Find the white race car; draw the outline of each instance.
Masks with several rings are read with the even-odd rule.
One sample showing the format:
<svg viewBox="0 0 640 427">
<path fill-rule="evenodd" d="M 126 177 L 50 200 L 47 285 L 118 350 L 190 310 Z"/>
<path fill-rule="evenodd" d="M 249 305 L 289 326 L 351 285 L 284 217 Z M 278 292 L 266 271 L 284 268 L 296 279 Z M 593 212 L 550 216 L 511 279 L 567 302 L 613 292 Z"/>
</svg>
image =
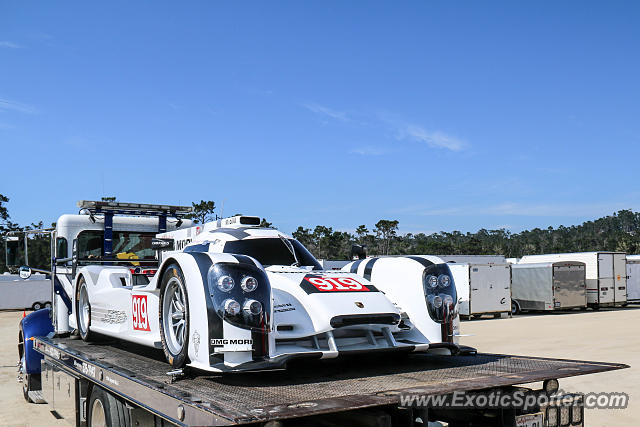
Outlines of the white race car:
<svg viewBox="0 0 640 427">
<path fill-rule="evenodd" d="M 275 229 L 260 228 L 258 217 L 236 216 L 201 225 L 158 234 L 152 246 L 158 252 L 158 266 L 147 272 L 144 267 L 89 265 L 79 267 L 75 274 L 74 319 L 82 339 L 89 340 L 97 333 L 163 349 L 169 363 L 176 368 L 187 366 L 208 371 L 224 372 L 283 368 L 293 358 L 333 358 L 353 352 L 397 351 L 457 351 L 450 330 L 444 331 L 443 324 L 450 325 L 456 313 L 455 285 L 447 265 L 435 259 L 421 258 L 407 262 L 407 269 L 419 268 L 424 281 L 406 280 L 401 268 L 393 280 L 369 282 L 371 260 L 366 260 L 346 271 L 322 271 L 318 262 L 305 247 L 296 240 Z M 381 267 L 386 261 L 380 259 L 375 264 Z"/>
</svg>

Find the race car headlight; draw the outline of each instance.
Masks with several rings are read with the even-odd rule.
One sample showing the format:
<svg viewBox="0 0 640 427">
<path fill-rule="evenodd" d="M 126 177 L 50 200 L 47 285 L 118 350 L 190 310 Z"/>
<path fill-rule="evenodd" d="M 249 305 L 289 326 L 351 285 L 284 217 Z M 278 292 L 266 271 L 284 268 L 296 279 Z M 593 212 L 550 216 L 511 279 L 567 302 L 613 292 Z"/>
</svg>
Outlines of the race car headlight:
<svg viewBox="0 0 640 427">
<path fill-rule="evenodd" d="M 224 292 L 228 292 L 232 290 L 235 284 L 235 282 L 232 277 L 228 275 L 224 275 L 224 276 L 219 277 L 217 281 L 217 285 L 220 290 Z"/>
<path fill-rule="evenodd" d="M 427 278 L 427 282 L 428 286 L 432 289 L 435 289 L 438 285 L 438 277 L 433 275 L 429 275 Z"/>
<path fill-rule="evenodd" d="M 240 328 L 256 330 L 269 331 L 272 313 L 271 288 L 267 275 L 262 269 L 252 264 L 244 263 L 232 263 L 225 262 L 212 264 L 207 273 L 207 281 L 208 295 L 211 300 L 211 304 L 207 304 L 223 320 Z M 247 298 L 249 291 L 252 298 Z M 240 286 L 235 286 L 236 282 Z"/>
<path fill-rule="evenodd" d="M 236 301 L 233 299 L 228 299 L 223 302 L 224 312 L 230 316 L 235 316 L 239 314 L 240 312 L 240 304 Z"/>
<path fill-rule="evenodd" d="M 246 300 L 243 307 L 243 311 L 248 314 L 251 315 L 260 315 L 262 312 L 262 305 L 259 301 L 253 300 Z"/>
<path fill-rule="evenodd" d="M 258 280 L 251 276 L 246 276 L 242 278 L 241 284 L 241 288 L 246 292 L 251 292 L 255 290 L 258 286 Z"/>
<path fill-rule="evenodd" d="M 423 287 L 429 315 L 433 320 L 439 323 L 446 323 L 451 322 L 457 313 L 457 295 L 450 269 L 446 264 L 434 264 L 425 268 L 423 275 Z"/>
<path fill-rule="evenodd" d="M 449 286 L 451 281 L 451 277 L 445 274 L 441 274 L 438 278 L 438 282 L 440 286 L 440 287 L 445 288 Z"/>
</svg>

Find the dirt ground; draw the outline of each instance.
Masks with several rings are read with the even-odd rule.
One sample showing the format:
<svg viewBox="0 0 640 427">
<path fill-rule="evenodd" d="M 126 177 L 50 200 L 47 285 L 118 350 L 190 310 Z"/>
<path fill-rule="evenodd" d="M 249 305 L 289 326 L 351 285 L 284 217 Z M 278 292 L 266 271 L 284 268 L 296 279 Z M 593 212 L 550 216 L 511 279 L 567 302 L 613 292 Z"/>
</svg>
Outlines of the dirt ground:
<svg viewBox="0 0 640 427">
<path fill-rule="evenodd" d="M 640 419 L 640 406 L 636 399 L 640 399 L 640 307 L 625 309 L 518 316 L 510 319 L 482 319 L 463 322 L 462 333 L 474 336 L 461 338 L 462 343 L 475 347 L 482 352 L 488 352 L 624 363 L 630 365 L 630 369 L 559 380 L 561 388 L 567 391 L 594 392 L 607 392 L 622 391 L 630 394 L 630 404 L 626 410 L 589 410 L 585 416 L 586 426 L 627 426 L 636 425 Z M 23 312 L 0 312 L 0 426 L 13 426 L 69 425 L 63 420 L 55 419 L 48 405 L 27 404 L 22 397 L 21 386 L 16 381 L 17 346 L 18 322 Z"/>
</svg>

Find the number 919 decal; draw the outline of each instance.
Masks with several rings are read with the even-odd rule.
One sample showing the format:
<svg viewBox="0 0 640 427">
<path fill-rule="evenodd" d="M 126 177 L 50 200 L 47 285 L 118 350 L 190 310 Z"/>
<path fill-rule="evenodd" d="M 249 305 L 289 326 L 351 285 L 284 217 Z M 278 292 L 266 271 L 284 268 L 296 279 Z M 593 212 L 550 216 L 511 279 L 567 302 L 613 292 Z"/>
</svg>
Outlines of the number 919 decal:
<svg viewBox="0 0 640 427">
<path fill-rule="evenodd" d="M 150 329 L 147 306 L 147 295 L 132 295 L 132 313 L 133 329 L 143 331 L 150 331 Z"/>
<path fill-rule="evenodd" d="M 309 294 L 314 293 L 339 292 L 365 292 L 378 291 L 375 287 L 370 284 L 364 285 L 357 280 L 351 277 L 335 277 L 309 274 L 305 276 L 301 284 L 302 289 Z"/>
</svg>

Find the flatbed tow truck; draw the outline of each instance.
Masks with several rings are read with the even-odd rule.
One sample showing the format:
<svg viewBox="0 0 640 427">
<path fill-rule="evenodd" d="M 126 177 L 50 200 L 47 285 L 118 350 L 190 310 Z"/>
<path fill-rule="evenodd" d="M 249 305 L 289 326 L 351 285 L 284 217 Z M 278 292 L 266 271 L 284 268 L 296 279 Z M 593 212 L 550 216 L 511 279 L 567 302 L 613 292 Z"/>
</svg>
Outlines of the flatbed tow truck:
<svg viewBox="0 0 640 427">
<path fill-rule="evenodd" d="M 57 280 L 56 269 L 68 261 L 62 256 L 52 262 L 53 308 L 36 311 L 21 321 L 19 353 L 22 360 L 19 377 L 27 400 L 51 405 L 53 414 L 77 426 L 107 425 L 114 426 L 186 426 L 251 424 L 266 426 L 417 426 L 440 420 L 450 426 L 584 426 L 584 410 L 581 394 L 564 395 L 563 404 L 536 405 L 525 409 L 514 407 L 457 407 L 417 405 L 404 399 L 408 396 L 451 396 L 463 392 L 511 394 L 526 391 L 534 395 L 555 393 L 560 378 L 628 368 L 621 364 L 480 353 L 461 345 L 456 355 L 412 354 L 360 354 L 339 359 L 311 361 L 305 360 L 291 362 L 286 370 L 212 375 L 187 369 L 171 371 L 161 351 L 126 342 L 106 339 L 90 343 L 81 340 L 72 333 L 60 312 L 67 313 L 63 287 Z M 29 325 L 49 320 L 50 330 L 38 333 L 29 332 Z M 144 210 L 166 216 L 175 214 L 175 210 L 146 206 Z M 97 399 L 102 412 L 101 418 L 88 416 L 88 409 Z M 518 385 L 543 381 L 542 390 L 529 390 Z M 166 228 L 166 218 L 159 223 Z"/>
</svg>

